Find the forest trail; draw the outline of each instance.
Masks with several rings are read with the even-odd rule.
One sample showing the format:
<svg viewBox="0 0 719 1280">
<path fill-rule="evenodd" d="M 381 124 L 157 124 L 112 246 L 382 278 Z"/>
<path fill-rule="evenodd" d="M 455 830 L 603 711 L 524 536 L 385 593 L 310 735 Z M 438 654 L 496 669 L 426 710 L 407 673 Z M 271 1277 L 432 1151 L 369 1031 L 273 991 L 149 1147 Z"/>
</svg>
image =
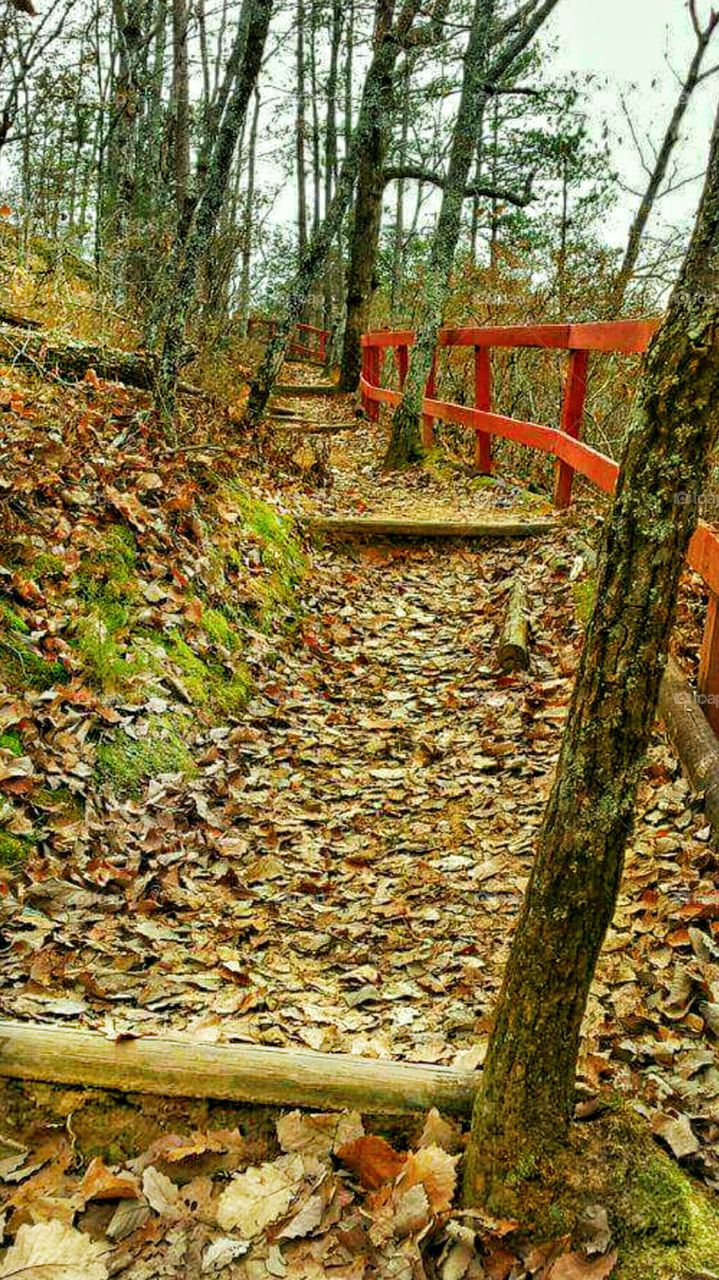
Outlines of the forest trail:
<svg viewBox="0 0 719 1280">
<path fill-rule="evenodd" d="M 152 783 L 141 805 L 125 800 L 107 826 L 108 840 L 121 843 L 128 882 L 92 862 L 73 881 L 48 880 L 29 887 L 22 917 L 4 930 L 10 942 L 0 980 L 0 1015 L 103 1028 L 111 1035 L 185 1033 L 199 1040 L 303 1047 L 440 1064 L 475 1065 L 480 1059 L 556 756 L 582 636 L 570 580 L 586 546 L 572 522 L 546 538 L 490 542 L 317 542 L 305 587 L 301 643 L 268 645 L 266 672 L 239 725 L 210 731 L 206 763 L 196 780 Z M 673 1090 L 692 1087 L 702 1041 L 681 1040 L 667 1053 L 673 1028 L 672 993 L 691 971 L 684 911 L 711 889 L 711 864 L 676 761 L 659 738 L 650 758 L 622 901 L 590 1002 L 588 1029 L 594 1040 L 588 1075 L 651 1090 L 662 1072 Z M 500 479 L 490 486 L 463 472 L 426 468 L 390 478 L 379 472 L 380 435 L 365 423 L 330 438 L 331 486 L 305 494 L 298 515 L 388 512 L 466 517 L 482 513 L 543 514 L 548 504 Z M 503 675 L 493 657 L 512 582 L 522 572 L 532 608 L 532 668 L 527 674 Z M 308 397 L 301 409 L 309 418 L 346 420 L 349 405 L 340 397 Z"/>
</svg>

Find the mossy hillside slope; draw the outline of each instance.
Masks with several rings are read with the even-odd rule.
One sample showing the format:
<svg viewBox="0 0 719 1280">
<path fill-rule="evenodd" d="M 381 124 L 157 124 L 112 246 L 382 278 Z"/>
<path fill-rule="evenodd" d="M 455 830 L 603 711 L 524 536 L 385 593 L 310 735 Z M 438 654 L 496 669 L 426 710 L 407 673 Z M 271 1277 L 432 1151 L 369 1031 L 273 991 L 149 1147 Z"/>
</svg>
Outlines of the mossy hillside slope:
<svg viewBox="0 0 719 1280">
<path fill-rule="evenodd" d="M 1 861 L 18 865 L 48 826 L 32 802 L 37 788 L 69 785 L 61 767 L 46 778 L 48 740 L 59 741 L 57 727 L 64 717 L 73 721 L 71 733 L 77 770 L 68 787 L 83 803 L 102 794 L 138 798 L 150 780 L 170 774 L 192 780 L 211 729 L 238 721 L 265 664 L 272 636 L 290 633 L 297 617 L 305 557 L 291 522 L 271 493 L 254 491 L 230 465 L 185 458 L 149 437 L 135 447 L 130 468 L 123 452 L 102 442 L 101 458 L 76 447 L 77 424 L 66 420 L 46 427 L 53 473 L 48 477 L 35 455 L 36 426 L 20 423 L 14 439 L 23 498 L 21 520 L 8 504 L 0 548 L 3 573 L 0 583 L 0 770 L 9 776 L 27 758 L 29 782 L 17 786 L 2 828 L 8 840 Z M 92 387 L 94 402 L 103 396 L 135 405 L 138 398 L 117 388 Z M 17 814 L 29 825 L 18 833 L 11 828 Z"/>
</svg>

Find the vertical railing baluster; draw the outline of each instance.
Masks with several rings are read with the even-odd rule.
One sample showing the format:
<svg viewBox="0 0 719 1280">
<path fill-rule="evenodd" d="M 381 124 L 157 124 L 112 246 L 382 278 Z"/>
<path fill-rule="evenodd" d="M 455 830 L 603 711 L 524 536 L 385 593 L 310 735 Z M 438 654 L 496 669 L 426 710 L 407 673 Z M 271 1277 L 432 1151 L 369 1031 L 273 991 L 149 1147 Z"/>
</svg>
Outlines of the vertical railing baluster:
<svg viewBox="0 0 719 1280">
<path fill-rule="evenodd" d="M 474 402 L 475 408 L 490 413 L 492 406 L 492 374 L 489 348 L 478 346 L 475 349 L 475 359 Z M 492 443 L 491 436 L 487 431 L 477 430 L 475 442 L 475 464 L 480 473 L 488 475 L 492 473 Z"/>
<path fill-rule="evenodd" d="M 561 418 L 561 430 L 567 435 L 576 439 L 580 437 L 586 397 L 589 352 L 585 350 L 571 350 L 565 387 Z M 571 501 L 574 470 L 569 464 L 558 460 L 555 469 L 554 504 L 557 509 L 567 508 Z"/>
</svg>

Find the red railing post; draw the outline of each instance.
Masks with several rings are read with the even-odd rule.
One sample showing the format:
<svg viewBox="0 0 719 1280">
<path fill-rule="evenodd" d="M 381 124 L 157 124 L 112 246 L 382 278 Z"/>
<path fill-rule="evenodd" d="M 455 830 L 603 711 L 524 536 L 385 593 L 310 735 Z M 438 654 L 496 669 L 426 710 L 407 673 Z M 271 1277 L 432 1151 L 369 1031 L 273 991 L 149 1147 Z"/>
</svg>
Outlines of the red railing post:
<svg viewBox="0 0 719 1280">
<path fill-rule="evenodd" d="M 398 380 L 400 389 L 402 389 L 406 378 L 409 364 L 409 352 L 406 344 L 395 348 L 395 359 L 397 368 Z"/>
<path fill-rule="evenodd" d="M 432 415 L 427 414 L 423 414 L 422 419 L 422 445 L 426 448 L 432 448 L 434 441 L 434 419 Z M 436 349 L 433 355 L 431 369 L 425 387 L 425 395 L 428 399 L 436 397 L 437 383 L 437 353 Z"/>
<path fill-rule="evenodd" d="M 560 427 L 563 432 L 574 438 L 579 438 L 583 419 L 586 394 L 588 362 L 589 354 L 588 350 L 571 350 L 564 394 Z M 555 469 L 554 504 L 557 509 L 564 509 L 570 505 L 574 473 L 574 469 L 565 462 L 557 462 Z"/>
<path fill-rule="evenodd" d="M 490 351 L 488 347 L 476 346 L 475 351 L 475 383 L 474 404 L 477 409 L 490 412 L 492 407 L 492 377 Z M 492 474 L 492 446 L 491 435 L 485 431 L 477 430 L 475 441 L 475 464 L 481 474 Z"/>
<path fill-rule="evenodd" d="M 366 337 L 362 337 L 362 364 L 361 373 L 362 379 L 368 382 L 371 381 L 371 349 L 367 343 Z M 366 416 L 370 418 L 370 407 L 371 403 L 365 390 L 361 389 L 361 406 Z"/>
<path fill-rule="evenodd" d="M 365 348 L 367 359 L 365 377 L 371 386 L 379 386 L 381 381 L 382 361 L 382 352 L 379 347 L 371 346 Z M 367 397 L 366 412 L 369 421 L 378 422 L 380 406 L 378 402 Z"/>
<path fill-rule="evenodd" d="M 324 363 L 326 359 L 326 353 L 327 339 L 328 335 L 326 330 L 321 330 L 319 337 L 319 357 L 322 363 Z"/>
<path fill-rule="evenodd" d="M 707 616 L 703 636 L 697 685 L 703 712 L 716 733 L 719 734 L 719 600 L 714 592 L 710 592 Z"/>
</svg>

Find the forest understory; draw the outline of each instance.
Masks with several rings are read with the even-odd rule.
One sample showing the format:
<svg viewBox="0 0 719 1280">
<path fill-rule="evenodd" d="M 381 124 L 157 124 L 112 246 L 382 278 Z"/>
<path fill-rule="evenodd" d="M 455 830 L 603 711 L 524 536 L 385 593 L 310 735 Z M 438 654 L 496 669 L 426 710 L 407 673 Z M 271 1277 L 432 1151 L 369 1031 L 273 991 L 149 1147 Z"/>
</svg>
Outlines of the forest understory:
<svg viewBox="0 0 719 1280">
<path fill-rule="evenodd" d="M 492 542 L 323 541 L 306 533 L 311 515 L 545 516 L 550 504 L 504 475 L 491 482 L 434 455 L 419 469 L 390 477 L 379 469 L 384 431 L 353 417 L 353 398 L 307 398 L 300 409 L 312 423 L 352 422 L 311 450 L 300 429 L 263 468 L 207 402 L 190 402 L 192 445 L 166 445 L 146 397 L 95 376 L 69 386 L 10 369 L 5 374 L 3 675 L 0 1014 L 6 1018 L 99 1029 L 112 1040 L 170 1033 L 207 1043 L 293 1047 L 478 1069 L 557 754 L 588 610 L 599 512 L 588 495 L 547 536 Z M 348 1153 L 340 1178 L 320 1161 L 359 1137 L 358 1118 L 325 1119 L 319 1146 L 301 1119 L 299 1147 L 275 1148 L 269 1119 L 242 1114 L 242 1137 L 191 1102 L 184 1127 L 173 1103 L 141 1133 L 202 1131 L 188 1155 L 150 1146 L 147 1162 L 127 1134 L 119 1096 L 79 1147 L 57 1132 L 58 1114 L 93 1113 L 97 1095 L 6 1082 L 2 1193 L 11 1233 L 32 1222 L 73 1223 L 104 1244 L 77 1275 L 173 1275 L 390 1277 L 633 1276 L 609 1242 L 580 1255 L 557 1219 L 548 1251 L 533 1255 L 515 1239 L 516 1224 L 447 1223 L 462 1137 L 440 1125 L 413 1175 L 425 1190 L 398 1210 L 406 1157 L 380 1144 Z M 657 1144 L 710 1189 L 718 1189 L 719 894 L 708 828 L 666 740 L 657 732 L 645 774 L 621 901 L 589 1001 L 579 1079 L 582 1113 L 609 1122 L 622 1097 L 647 1119 Z M 638 1236 L 661 1254 L 655 1275 L 711 1275 L 708 1235 L 697 1252 L 666 1163 L 657 1179 L 674 1227 L 647 1210 Z M 521 574 L 531 601 L 531 670 L 503 675 L 494 656 L 510 590 Z M 252 1246 L 232 1236 L 230 1211 L 216 1215 L 228 1172 L 260 1163 L 270 1162 L 244 1189 Z M 78 1165 L 88 1153 L 125 1166 L 133 1191 L 109 1185 L 84 1200 Z M 696 654 L 701 591 L 686 576 L 678 655 Z M 269 1187 L 281 1209 L 269 1218 L 253 1216 Z M 351 1178 L 369 1193 L 359 1225 Z M 314 371 L 291 364 L 285 377 L 306 382 Z M 160 1181 L 141 1181 L 145 1163 L 161 1171 Z M 178 1190 L 190 1174 L 197 1203 Z M 676 1272 L 691 1256 L 705 1267 Z M 324 1141 L 336 1123 L 343 1140 Z"/>
</svg>

